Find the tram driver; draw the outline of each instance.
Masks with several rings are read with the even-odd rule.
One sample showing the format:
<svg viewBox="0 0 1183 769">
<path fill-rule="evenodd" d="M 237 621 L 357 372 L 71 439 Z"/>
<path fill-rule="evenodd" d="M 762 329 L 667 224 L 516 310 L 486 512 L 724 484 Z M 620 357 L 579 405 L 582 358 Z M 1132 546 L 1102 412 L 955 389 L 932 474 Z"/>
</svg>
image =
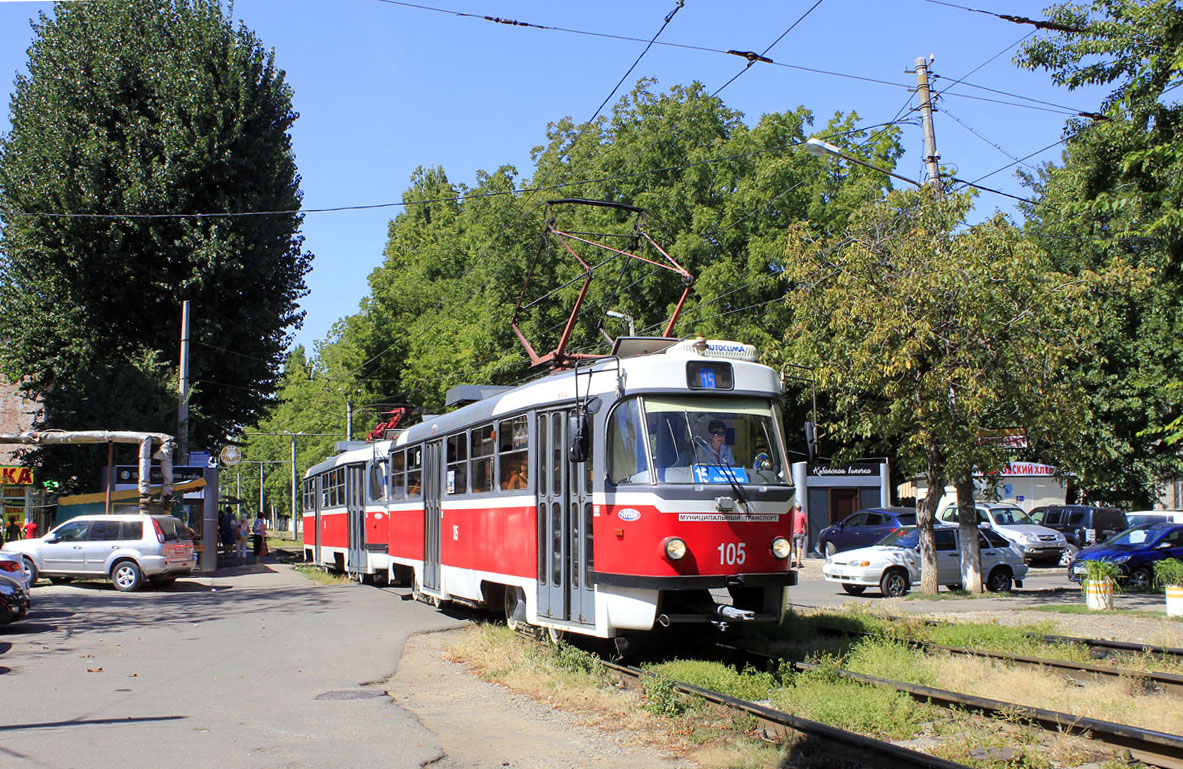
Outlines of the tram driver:
<svg viewBox="0 0 1183 769">
<path fill-rule="evenodd" d="M 732 467 L 736 464 L 732 448 L 726 443 L 727 433 L 727 426 L 721 419 L 712 419 L 708 425 L 708 436 L 704 438 L 700 437 L 695 440 L 695 458 L 697 463 L 710 464 Z"/>
</svg>

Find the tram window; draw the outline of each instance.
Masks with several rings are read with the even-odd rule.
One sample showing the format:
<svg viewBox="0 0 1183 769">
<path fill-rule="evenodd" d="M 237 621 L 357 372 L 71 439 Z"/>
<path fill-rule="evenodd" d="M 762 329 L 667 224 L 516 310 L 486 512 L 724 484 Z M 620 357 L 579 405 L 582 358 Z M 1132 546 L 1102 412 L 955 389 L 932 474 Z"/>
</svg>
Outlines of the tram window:
<svg viewBox="0 0 1183 769">
<path fill-rule="evenodd" d="M 500 488 L 505 490 L 524 489 L 528 486 L 529 469 L 528 462 L 528 417 L 522 416 L 499 422 L 497 434 Z"/>
<path fill-rule="evenodd" d="M 391 453 L 390 460 L 391 494 L 391 499 L 403 499 L 406 495 L 406 456 L 405 452 L 400 450 Z"/>
<path fill-rule="evenodd" d="M 418 446 L 407 450 L 406 454 L 407 476 L 407 498 L 420 496 L 422 490 L 421 486 L 422 470 L 422 446 Z"/>
<path fill-rule="evenodd" d="M 447 454 L 446 492 L 450 495 L 468 493 L 468 433 L 462 433 L 448 437 L 446 442 Z"/>
<path fill-rule="evenodd" d="M 472 442 L 472 450 L 471 475 L 473 492 L 487 492 L 493 490 L 493 476 L 495 440 L 493 424 L 474 429 L 471 434 Z"/>
<path fill-rule="evenodd" d="M 385 463 L 378 461 L 372 461 L 369 467 L 368 478 L 368 497 L 370 501 L 381 501 L 385 499 L 386 495 L 386 486 Z"/>
<path fill-rule="evenodd" d="M 551 415 L 552 424 L 551 443 L 553 455 L 551 468 L 552 478 L 552 494 L 557 497 L 562 494 L 563 488 L 562 481 L 563 477 L 564 455 L 564 447 L 562 443 L 563 430 L 562 426 L 563 416 L 559 412 Z"/>
<path fill-rule="evenodd" d="M 638 402 L 634 397 L 620 403 L 611 414 L 608 421 L 608 446 L 607 457 L 609 478 L 613 484 L 639 483 L 647 483 L 649 479 L 647 458 L 648 454 L 643 439 L 643 431 Z"/>
<path fill-rule="evenodd" d="M 593 459 L 592 461 L 593 450 L 591 447 L 595 447 L 594 436 L 590 422 L 587 428 L 587 438 L 589 449 L 587 458 L 584 463 L 584 473 L 585 491 L 589 494 L 593 493 L 593 485 L 594 481 L 593 468 Z"/>
</svg>

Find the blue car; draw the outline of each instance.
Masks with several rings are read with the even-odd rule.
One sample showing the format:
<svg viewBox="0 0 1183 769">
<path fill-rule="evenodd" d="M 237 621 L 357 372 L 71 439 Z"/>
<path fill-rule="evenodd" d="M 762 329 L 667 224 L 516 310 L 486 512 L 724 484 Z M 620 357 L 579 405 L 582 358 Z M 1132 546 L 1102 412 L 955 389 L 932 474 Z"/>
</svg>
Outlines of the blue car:
<svg viewBox="0 0 1183 769">
<path fill-rule="evenodd" d="M 819 534 L 815 548 L 819 554 L 828 557 L 837 552 L 874 545 L 889 534 L 900 529 L 916 526 L 916 515 L 914 509 L 903 507 L 877 507 L 860 510 L 848 516 L 840 522 L 826 528 Z"/>
<path fill-rule="evenodd" d="M 1106 542 L 1080 550 L 1068 567 L 1068 577 L 1075 582 L 1081 582 L 1085 574 L 1084 560 L 1108 560 L 1117 564 L 1122 572 L 1121 580 L 1131 586 L 1152 586 L 1154 562 L 1170 558 L 1183 559 L 1183 523 L 1155 523 L 1136 526 L 1118 534 Z"/>
</svg>

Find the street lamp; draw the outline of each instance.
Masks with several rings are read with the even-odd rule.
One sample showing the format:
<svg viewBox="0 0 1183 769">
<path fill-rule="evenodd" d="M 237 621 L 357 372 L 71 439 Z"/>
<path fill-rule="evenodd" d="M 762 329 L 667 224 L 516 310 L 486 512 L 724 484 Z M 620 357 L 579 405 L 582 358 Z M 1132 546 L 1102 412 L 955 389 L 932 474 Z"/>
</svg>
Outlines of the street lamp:
<svg viewBox="0 0 1183 769">
<path fill-rule="evenodd" d="M 820 156 L 832 155 L 871 169 L 916 186 L 921 189 L 924 185 L 916 181 L 881 168 L 844 153 L 836 146 L 817 138 L 810 138 L 802 145 L 808 153 Z"/>
<path fill-rule="evenodd" d="M 631 337 L 635 336 L 635 332 L 634 319 L 629 315 L 613 310 L 608 310 L 606 313 L 607 316 L 627 321 L 629 332 L 629 336 Z"/>
</svg>

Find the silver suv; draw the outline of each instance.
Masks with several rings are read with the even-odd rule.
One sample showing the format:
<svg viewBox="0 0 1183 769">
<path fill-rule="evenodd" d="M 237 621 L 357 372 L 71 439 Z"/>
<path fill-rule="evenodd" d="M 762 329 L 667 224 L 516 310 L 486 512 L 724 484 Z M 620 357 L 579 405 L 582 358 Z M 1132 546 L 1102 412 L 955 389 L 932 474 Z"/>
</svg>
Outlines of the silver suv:
<svg viewBox="0 0 1183 769">
<path fill-rule="evenodd" d="M 119 591 L 136 591 L 148 579 L 155 583 L 166 584 L 191 573 L 196 565 L 192 540 L 186 526 L 173 515 L 116 514 L 75 517 L 57 526 L 42 537 L 8 542 L 2 547 L 5 552 L 22 555 L 31 585 L 40 574 L 56 581 L 67 581 L 75 577 L 110 578 Z"/>
<path fill-rule="evenodd" d="M 1057 566 L 1067 545 L 1064 535 L 1058 531 L 1036 524 L 1025 511 L 1013 505 L 1004 503 L 976 503 L 976 518 L 979 526 L 987 526 L 1011 542 L 1018 550 L 1028 565 Z M 958 508 L 954 506 L 943 509 L 937 516 L 938 521 L 951 524 L 959 522 Z"/>
</svg>

